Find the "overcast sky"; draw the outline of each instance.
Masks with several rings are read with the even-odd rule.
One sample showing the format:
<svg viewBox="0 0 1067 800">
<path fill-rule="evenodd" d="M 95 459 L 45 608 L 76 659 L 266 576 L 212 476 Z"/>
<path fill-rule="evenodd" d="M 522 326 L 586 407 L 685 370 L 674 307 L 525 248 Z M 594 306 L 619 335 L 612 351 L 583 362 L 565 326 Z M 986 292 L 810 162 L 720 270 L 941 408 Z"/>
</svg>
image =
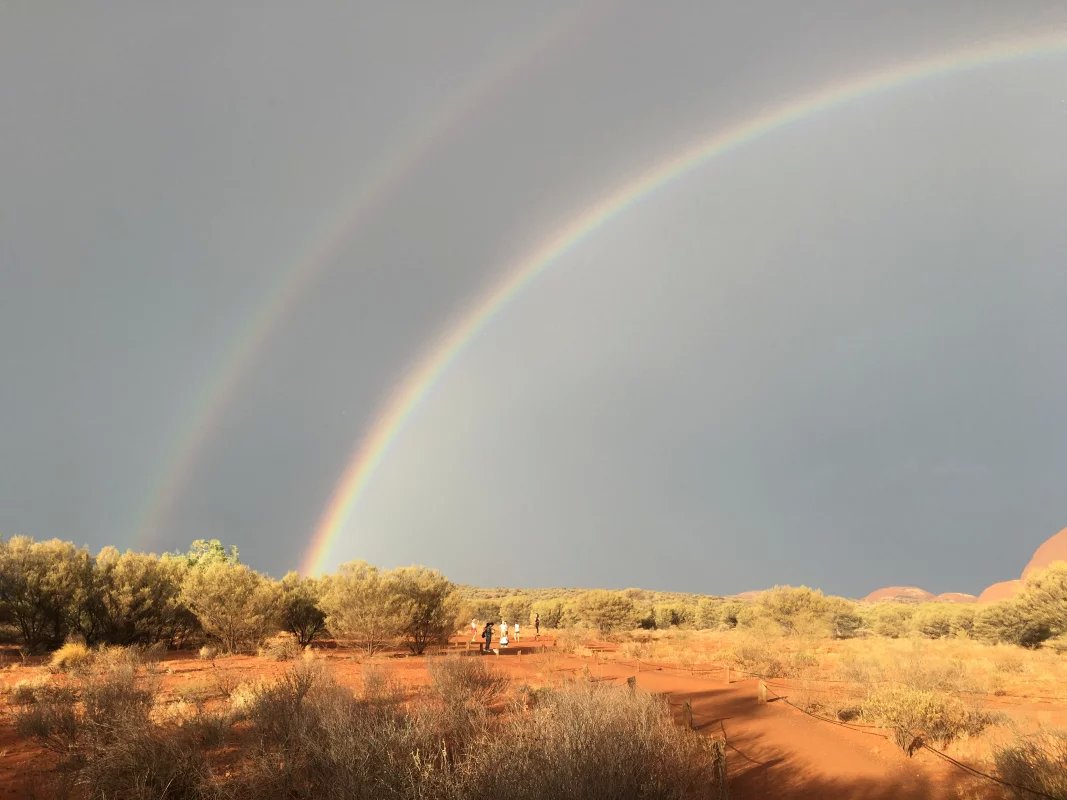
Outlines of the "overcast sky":
<svg viewBox="0 0 1067 800">
<path fill-rule="evenodd" d="M 922 3 L 600 3 L 579 8 L 545 3 L 265 3 L 254 13 L 217 3 L 0 3 L 0 533 L 163 551 L 205 536 L 238 544 L 246 561 L 277 576 L 297 566 L 348 459 L 394 387 L 486 288 L 607 191 L 694 142 L 804 93 L 872 70 L 998 38 L 1067 33 L 1063 2 Z M 458 581 L 484 585 L 648 587 L 724 594 L 788 582 L 856 596 L 887 583 L 969 593 L 1019 573 L 1035 546 L 1067 523 L 1067 52 L 944 74 L 836 106 L 738 148 L 648 195 L 553 264 L 473 341 L 418 408 L 366 488 L 329 560 L 431 564 Z"/>
</svg>

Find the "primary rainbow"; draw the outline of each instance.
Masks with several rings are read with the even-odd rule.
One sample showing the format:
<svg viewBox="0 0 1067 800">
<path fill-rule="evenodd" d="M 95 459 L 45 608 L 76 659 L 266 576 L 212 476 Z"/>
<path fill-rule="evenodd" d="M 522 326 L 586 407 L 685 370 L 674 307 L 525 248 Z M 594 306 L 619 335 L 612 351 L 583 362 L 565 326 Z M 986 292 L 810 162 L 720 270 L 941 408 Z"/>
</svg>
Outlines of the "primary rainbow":
<svg viewBox="0 0 1067 800">
<path fill-rule="evenodd" d="M 374 472 L 419 402 L 466 346 L 519 293 L 558 258 L 649 193 L 715 157 L 804 118 L 860 98 L 928 78 L 1028 57 L 1043 57 L 1067 50 L 1067 34 L 1061 32 L 1051 35 L 1035 36 L 974 46 L 878 70 L 847 81 L 822 88 L 729 127 L 658 163 L 601 198 L 510 269 L 426 352 L 390 397 L 354 452 L 321 517 L 301 568 L 304 573 L 322 572 L 330 550 Z"/>
</svg>

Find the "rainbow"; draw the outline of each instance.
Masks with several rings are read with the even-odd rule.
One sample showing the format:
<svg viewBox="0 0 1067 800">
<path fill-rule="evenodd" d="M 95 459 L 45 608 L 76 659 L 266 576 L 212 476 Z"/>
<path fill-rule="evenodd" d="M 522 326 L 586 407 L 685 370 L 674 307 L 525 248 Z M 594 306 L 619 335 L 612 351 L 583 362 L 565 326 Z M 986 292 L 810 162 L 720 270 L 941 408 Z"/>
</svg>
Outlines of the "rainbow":
<svg viewBox="0 0 1067 800">
<path fill-rule="evenodd" d="M 1067 34 L 1061 33 L 1000 41 L 966 48 L 889 67 L 819 89 L 722 130 L 655 165 L 601 197 L 570 222 L 550 235 L 542 244 L 515 265 L 465 312 L 417 362 L 386 402 L 363 439 L 358 444 L 319 521 L 301 568 L 304 573 L 322 572 L 331 549 L 376 470 L 419 403 L 469 343 L 508 306 L 517 295 L 555 261 L 647 195 L 706 162 L 800 120 L 862 98 L 929 78 L 1029 57 L 1045 57 L 1067 50 Z"/>
<path fill-rule="evenodd" d="M 158 474 L 137 517 L 136 548 L 149 550 L 167 514 L 187 483 L 195 466 L 245 378 L 275 328 L 326 266 L 336 261 L 346 243 L 379 202 L 407 180 L 438 148 L 452 137 L 483 107 L 502 94 L 532 64 L 543 62 L 543 56 L 586 28 L 608 10 L 603 4 L 559 13 L 527 40 L 500 48 L 508 54 L 499 64 L 468 83 L 409 138 L 375 161 L 376 170 L 340 205 L 338 211 L 312 233 L 310 246 L 301 249 L 305 256 L 282 271 L 237 330 L 191 404 L 193 411 L 165 443 L 162 473 Z"/>
</svg>

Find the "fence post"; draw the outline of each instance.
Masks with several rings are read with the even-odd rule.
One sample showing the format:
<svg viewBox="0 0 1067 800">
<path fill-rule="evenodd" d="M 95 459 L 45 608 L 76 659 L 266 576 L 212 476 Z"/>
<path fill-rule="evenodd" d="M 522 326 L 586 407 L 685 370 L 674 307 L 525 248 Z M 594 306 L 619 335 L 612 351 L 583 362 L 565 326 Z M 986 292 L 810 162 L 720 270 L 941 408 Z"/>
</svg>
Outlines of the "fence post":
<svg viewBox="0 0 1067 800">
<path fill-rule="evenodd" d="M 717 800 L 728 800 L 727 764 L 725 739 L 713 739 L 710 744 L 712 759 L 711 763 L 712 773 L 712 791 L 716 793 Z"/>
<path fill-rule="evenodd" d="M 690 699 L 684 700 L 683 709 L 683 718 L 687 727 L 691 730 L 694 730 L 693 714 L 692 709 L 692 704 Z"/>
<path fill-rule="evenodd" d="M 766 704 L 768 696 L 768 689 L 766 685 L 763 681 L 759 681 L 758 687 L 757 700 L 758 704 Z"/>
</svg>

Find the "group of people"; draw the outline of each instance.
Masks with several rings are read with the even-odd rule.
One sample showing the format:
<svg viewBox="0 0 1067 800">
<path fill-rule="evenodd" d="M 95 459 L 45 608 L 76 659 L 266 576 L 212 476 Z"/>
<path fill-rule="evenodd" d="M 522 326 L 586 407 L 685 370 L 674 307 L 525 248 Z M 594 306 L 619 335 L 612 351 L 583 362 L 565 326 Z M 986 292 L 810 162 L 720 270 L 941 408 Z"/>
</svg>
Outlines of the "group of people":
<svg viewBox="0 0 1067 800">
<path fill-rule="evenodd" d="M 494 636 L 494 623 L 487 620 L 480 636 L 483 641 L 480 647 L 480 652 L 484 653 L 493 652 L 492 644 Z M 508 634 L 511 629 L 505 619 L 499 623 L 499 636 L 498 640 L 500 648 L 505 648 L 511 643 Z M 471 644 L 479 638 L 477 632 L 479 623 L 477 619 L 471 619 L 471 626 L 472 635 Z M 520 641 L 521 635 L 520 623 L 516 621 L 513 626 L 514 642 Z M 540 628 L 540 619 L 539 614 L 535 614 L 534 624 L 535 630 L 535 638 L 539 638 Z"/>
</svg>

